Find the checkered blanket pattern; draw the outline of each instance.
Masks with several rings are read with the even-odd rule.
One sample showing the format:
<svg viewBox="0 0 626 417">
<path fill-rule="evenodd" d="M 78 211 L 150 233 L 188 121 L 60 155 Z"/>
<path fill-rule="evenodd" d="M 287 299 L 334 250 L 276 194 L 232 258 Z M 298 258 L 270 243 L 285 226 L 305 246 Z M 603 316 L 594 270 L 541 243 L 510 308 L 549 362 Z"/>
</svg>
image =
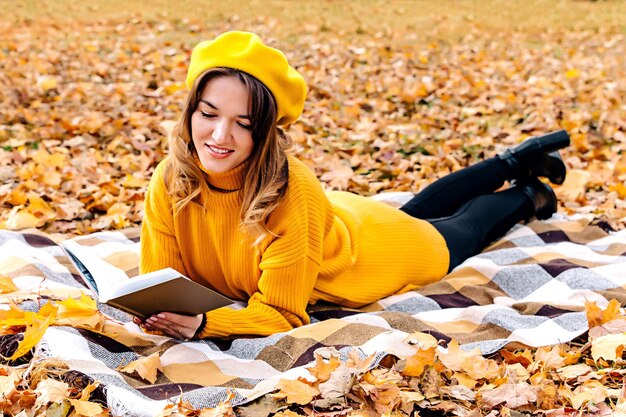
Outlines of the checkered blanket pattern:
<svg viewBox="0 0 626 417">
<path fill-rule="evenodd" d="M 350 350 L 357 350 L 361 356 L 375 354 L 380 359 L 386 355 L 409 356 L 415 351 L 408 337 L 414 331 L 428 332 L 445 341 L 455 339 L 465 348 L 480 348 L 485 355 L 507 346 L 541 346 L 570 341 L 588 330 L 583 304 L 591 300 L 604 307 L 611 298 L 626 303 L 626 230 L 610 233 L 582 218 L 554 217 L 547 221 L 519 225 L 480 254 L 466 261 L 441 281 L 415 291 L 392 296 L 357 310 L 322 304 L 310 307 L 311 325 L 267 337 L 226 340 L 181 341 L 154 335 L 144 335 L 124 313 L 101 304 L 101 309 L 129 333 L 137 336 L 136 343 L 129 343 L 81 329 L 66 327 L 50 327 L 37 347 L 36 355 L 62 358 L 74 369 L 105 383 L 108 404 L 114 415 L 154 415 L 180 396 L 197 408 L 214 406 L 231 391 L 235 392 L 234 404 L 243 404 L 271 391 L 280 379 L 309 375 L 306 366 L 314 360 L 314 351 L 333 346 L 345 357 Z M 85 289 L 78 276 L 53 240 L 41 233 L 0 231 L 0 273 L 12 277 L 21 290 L 42 294 L 46 288 L 57 291 Z M 133 275 L 137 274 L 139 244 L 138 229 L 121 232 L 103 232 L 76 239 L 103 258 Z M 140 357 L 159 352 L 163 370 L 154 385 L 120 373 L 116 368 Z M 37 301 L 22 301 L 22 307 L 36 309 Z M 6 309 L 9 297 L 3 297 L 0 302 Z"/>
</svg>

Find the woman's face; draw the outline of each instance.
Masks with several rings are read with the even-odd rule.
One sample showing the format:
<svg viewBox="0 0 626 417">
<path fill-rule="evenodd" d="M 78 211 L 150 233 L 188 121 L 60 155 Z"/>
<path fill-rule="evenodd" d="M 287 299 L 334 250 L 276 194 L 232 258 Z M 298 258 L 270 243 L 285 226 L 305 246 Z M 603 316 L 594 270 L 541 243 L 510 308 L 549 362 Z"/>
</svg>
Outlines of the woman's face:
<svg viewBox="0 0 626 417">
<path fill-rule="evenodd" d="M 248 105 L 249 95 L 246 86 L 237 78 L 233 76 L 219 76 L 208 81 L 201 96 L 200 102 L 191 117 L 191 133 L 193 142 L 203 167 L 208 171 L 219 173 L 228 171 L 240 165 L 249 158 L 253 150 L 253 144 L 250 115 L 248 113 Z"/>
</svg>

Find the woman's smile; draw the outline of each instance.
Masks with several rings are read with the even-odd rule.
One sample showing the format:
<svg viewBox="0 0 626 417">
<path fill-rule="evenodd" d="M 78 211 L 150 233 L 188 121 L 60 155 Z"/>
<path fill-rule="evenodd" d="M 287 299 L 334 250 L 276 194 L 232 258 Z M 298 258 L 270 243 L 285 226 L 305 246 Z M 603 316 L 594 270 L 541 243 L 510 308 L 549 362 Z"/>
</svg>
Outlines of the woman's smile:
<svg viewBox="0 0 626 417">
<path fill-rule="evenodd" d="M 249 114 L 249 95 L 246 86 L 237 78 L 233 76 L 221 76 L 210 80 L 205 87 L 198 105 L 191 118 L 191 127 L 192 139 L 202 165 L 208 171 L 218 173 L 226 172 L 235 168 L 243 163 L 250 157 L 254 146 L 251 129 L 251 118 Z"/>
<path fill-rule="evenodd" d="M 209 153 L 213 158 L 222 159 L 226 158 L 231 155 L 234 151 L 232 150 L 219 147 L 212 145 L 207 144 L 206 147 L 209 151 Z"/>
</svg>

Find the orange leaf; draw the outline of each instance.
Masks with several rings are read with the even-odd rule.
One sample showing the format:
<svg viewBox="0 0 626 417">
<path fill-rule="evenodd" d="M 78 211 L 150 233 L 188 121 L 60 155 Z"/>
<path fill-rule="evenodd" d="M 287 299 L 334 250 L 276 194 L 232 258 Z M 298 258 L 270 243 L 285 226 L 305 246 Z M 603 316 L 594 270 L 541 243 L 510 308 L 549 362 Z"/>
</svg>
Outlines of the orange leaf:
<svg viewBox="0 0 626 417">
<path fill-rule="evenodd" d="M 602 310 L 593 301 L 585 303 L 585 307 L 589 328 L 592 328 L 603 324 L 622 316 L 620 312 L 620 305 L 618 301 L 613 298 L 609 303 L 606 309 Z"/>
<path fill-rule="evenodd" d="M 303 405 L 311 403 L 314 397 L 320 394 L 319 390 L 300 380 L 293 380 L 281 379 L 277 385 L 279 391 L 272 395 L 278 398 L 286 398 L 287 403 L 294 403 Z"/>
<path fill-rule="evenodd" d="M 320 354 L 315 354 L 316 360 L 314 367 L 307 368 L 312 375 L 317 378 L 318 381 L 321 382 L 327 381 L 330 377 L 331 373 L 341 364 L 340 359 L 336 356 L 332 355 L 327 363 Z"/>
<path fill-rule="evenodd" d="M 414 377 L 418 377 L 422 375 L 426 366 L 430 366 L 434 365 L 434 362 L 436 350 L 435 346 L 430 348 L 418 350 L 414 355 L 406 359 L 406 364 L 404 368 L 401 372 L 404 375 Z"/>
</svg>

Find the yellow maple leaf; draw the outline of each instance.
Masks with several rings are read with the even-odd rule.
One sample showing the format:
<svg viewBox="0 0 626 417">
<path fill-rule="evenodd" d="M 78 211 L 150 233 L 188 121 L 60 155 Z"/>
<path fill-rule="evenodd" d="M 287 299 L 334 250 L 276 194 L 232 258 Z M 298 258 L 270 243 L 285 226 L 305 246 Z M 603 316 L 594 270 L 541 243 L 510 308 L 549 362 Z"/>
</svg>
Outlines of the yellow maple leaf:
<svg viewBox="0 0 626 417">
<path fill-rule="evenodd" d="M 3 275 L 0 275 L 0 294 L 10 293 L 18 290 L 18 289 L 11 278 L 7 276 Z"/>
<path fill-rule="evenodd" d="M 15 351 L 7 360 L 14 360 L 28 353 L 39 341 L 49 326 L 54 322 L 56 315 L 56 307 L 48 302 L 37 313 L 29 312 L 30 311 L 24 313 L 24 322 L 26 326 L 26 329 L 23 335 L 23 338 L 19 343 Z"/>
<path fill-rule="evenodd" d="M 131 375 L 135 373 L 137 374 L 143 379 L 151 383 L 155 383 L 157 378 L 158 372 L 162 370 L 162 365 L 157 351 L 150 356 L 141 358 L 131 362 L 125 366 L 117 369 L 121 372 Z"/>
<path fill-rule="evenodd" d="M 0 309 L 0 328 L 5 329 L 16 326 L 25 326 L 24 319 L 25 311 L 21 310 L 14 302 L 10 302 L 8 310 L 4 310 Z"/>
<path fill-rule="evenodd" d="M 271 395 L 277 398 L 286 398 L 287 403 L 293 403 L 303 405 L 311 403 L 314 397 L 320 394 L 318 389 L 300 380 L 295 380 L 281 379 L 276 387 L 279 391 Z"/>
<path fill-rule="evenodd" d="M 82 293 L 80 299 L 69 298 L 58 303 L 58 313 L 54 324 L 89 329 L 99 331 L 103 328 L 104 319 L 98 310 L 96 301 L 92 298 Z"/>
</svg>

